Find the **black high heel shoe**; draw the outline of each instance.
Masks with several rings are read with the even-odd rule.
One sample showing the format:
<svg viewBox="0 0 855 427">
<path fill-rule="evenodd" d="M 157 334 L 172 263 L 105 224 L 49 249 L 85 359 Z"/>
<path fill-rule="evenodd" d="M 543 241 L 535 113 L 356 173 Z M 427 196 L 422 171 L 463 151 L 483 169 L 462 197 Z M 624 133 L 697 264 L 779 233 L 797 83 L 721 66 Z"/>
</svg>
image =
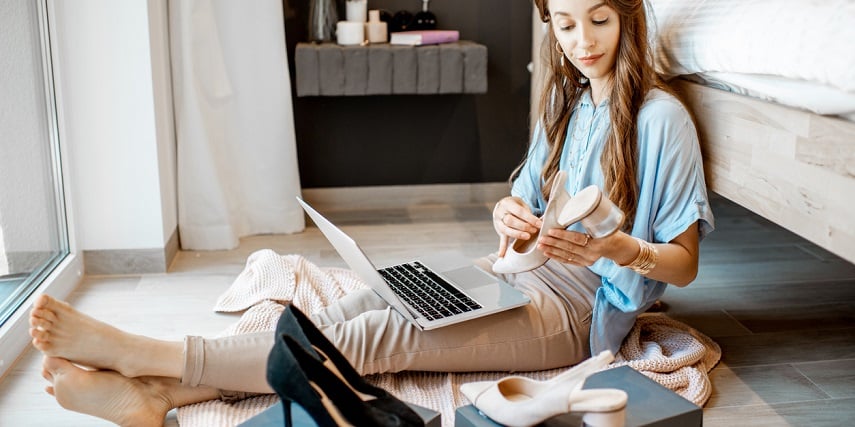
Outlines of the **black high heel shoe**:
<svg viewBox="0 0 855 427">
<path fill-rule="evenodd" d="M 397 427 L 424 426 L 423 421 L 401 401 L 389 394 L 370 400 L 364 400 L 342 379 L 330 370 L 319 360 L 309 353 L 293 338 L 285 334 L 277 334 L 276 340 L 268 361 L 268 382 L 282 400 L 284 408 L 290 402 L 296 402 L 302 406 L 319 427 L 360 426 Z M 290 413 L 286 409 L 286 425 L 290 425 Z M 407 411 L 398 411 L 403 406 Z"/>
<path fill-rule="evenodd" d="M 336 371 L 348 385 L 357 392 L 377 397 L 386 396 L 388 392 L 365 381 L 363 377 L 356 371 L 350 363 L 305 314 L 292 304 L 288 304 L 278 320 L 276 334 L 284 334 L 290 336 L 310 354 L 327 365 L 332 370 Z"/>
</svg>

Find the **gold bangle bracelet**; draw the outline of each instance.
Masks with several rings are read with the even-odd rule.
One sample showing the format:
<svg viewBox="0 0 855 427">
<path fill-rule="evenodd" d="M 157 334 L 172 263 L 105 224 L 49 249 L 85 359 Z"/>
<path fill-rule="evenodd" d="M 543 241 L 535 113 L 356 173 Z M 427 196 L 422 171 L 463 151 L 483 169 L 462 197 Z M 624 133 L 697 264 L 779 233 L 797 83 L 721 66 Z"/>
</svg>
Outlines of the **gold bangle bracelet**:
<svg viewBox="0 0 855 427">
<path fill-rule="evenodd" d="M 629 268 L 641 275 L 646 275 L 656 266 L 658 259 L 658 251 L 654 245 L 636 237 L 632 237 L 638 242 L 640 251 L 637 257 L 631 262 L 625 265 L 621 265 L 621 267 Z"/>
</svg>

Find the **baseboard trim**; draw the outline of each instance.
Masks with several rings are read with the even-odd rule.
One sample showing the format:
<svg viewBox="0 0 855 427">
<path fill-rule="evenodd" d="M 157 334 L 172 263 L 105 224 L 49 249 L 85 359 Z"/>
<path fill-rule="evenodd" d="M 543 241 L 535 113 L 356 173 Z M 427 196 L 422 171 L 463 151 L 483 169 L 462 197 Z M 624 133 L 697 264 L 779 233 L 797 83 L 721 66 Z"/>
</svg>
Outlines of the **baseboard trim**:
<svg viewBox="0 0 855 427">
<path fill-rule="evenodd" d="M 316 208 L 323 211 L 347 210 L 402 209 L 418 205 L 445 204 L 491 204 L 510 193 L 509 183 L 504 182 L 484 183 L 407 185 L 316 188 L 302 189 L 302 197 Z M 83 263 L 86 275 L 108 275 L 162 273 L 166 272 L 179 251 L 179 237 L 177 227 L 163 248 L 126 249 L 112 250 L 91 250 L 83 251 Z"/>
<path fill-rule="evenodd" d="M 165 271 L 168 271 L 172 263 L 175 259 L 180 249 L 180 243 L 178 230 L 177 226 L 173 231 L 170 237 L 167 241 L 166 246 L 164 249 L 164 261 Z"/>
<path fill-rule="evenodd" d="M 112 250 L 83 250 L 83 262 L 86 275 L 110 275 L 133 274 L 166 273 L 179 250 L 178 228 L 173 231 L 163 248 L 124 249 Z"/>
<path fill-rule="evenodd" d="M 316 188 L 302 189 L 302 195 L 304 199 L 318 209 L 323 211 L 338 210 L 384 209 L 401 209 L 417 205 L 440 204 L 471 204 L 494 203 L 501 198 L 510 194 L 510 188 L 508 182 L 492 182 L 488 183 L 440 184 L 348 187 Z"/>
</svg>

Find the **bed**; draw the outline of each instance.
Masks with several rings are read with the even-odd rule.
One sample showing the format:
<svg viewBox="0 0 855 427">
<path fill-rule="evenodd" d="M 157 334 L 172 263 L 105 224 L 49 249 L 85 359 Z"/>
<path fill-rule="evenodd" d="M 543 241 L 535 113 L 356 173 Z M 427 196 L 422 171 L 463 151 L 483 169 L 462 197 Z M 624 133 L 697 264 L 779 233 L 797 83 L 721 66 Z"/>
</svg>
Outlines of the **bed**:
<svg viewBox="0 0 855 427">
<path fill-rule="evenodd" d="M 701 141 L 707 181 L 710 189 L 851 262 L 855 262 L 855 47 L 855 2 L 848 0 L 806 1 L 798 0 L 651 0 L 652 34 L 657 66 L 682 96 L 695 117 Z"/>
</svg>

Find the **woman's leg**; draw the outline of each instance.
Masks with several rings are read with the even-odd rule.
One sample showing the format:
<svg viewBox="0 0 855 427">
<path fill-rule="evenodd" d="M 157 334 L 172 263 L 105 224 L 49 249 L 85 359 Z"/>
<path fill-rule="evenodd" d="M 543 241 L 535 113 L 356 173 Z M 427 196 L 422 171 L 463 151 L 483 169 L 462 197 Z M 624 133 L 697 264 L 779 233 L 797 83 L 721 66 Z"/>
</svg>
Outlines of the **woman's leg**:
<svg viewBox="0 0 855 427">
<path fill-rule="evenodd" d="M 41 295 L 36 300 L 30 316 L 30 333 L 33 345 L 47 356 L 62 358 L 93 368 L 113 370 L 127 377 L 154 376 L 181 378 L 184 362 L 184 343 L 165 341 L 128 333 L 81 313 L 63 301 L 57 300 L 47 295 Z"/>
<path fill-rule="evenodd" d="M 402 317 L 370 290 L 357 291 L 313 315 L 312 319 L 361 374 L 368 374 L 409 370 L 440 371 L 526 371 L 547 369 L 571 365 L 589 357 L 590 316 L 595 293 L 600 284 L 600 278 L 585 268 L 568 266 L 551 261 L 544 266 L 532 271 L 505 277 L 508 281 L 531 298 L 532 302 L 526 306 L 430 331 L 422 331 Z M 487 269 L 495 257 L 481 261 Z"/>
<path fill-rule="evenodd" d="M 191 387 L 183 386 L 174 379 L 155 377 L 127 378 L 113 371 L 91 371 L 83 369 L 62 358 L 45 357 L 42 374 L 51 384 L 46 391 L 54 396 L 59 404 L 66 409 L 102 418 L 122 426 L 161 426 L 168 411 L 173 408 L 185 405 L 214 399 L 219 396 L 219 390 L 208 387 Z"/>
<path fill-rule="evenodd" d="M 594 294 L 601 281 L 586 268 L 567 266 L 550 261 L 541 268 L 505 278 L 533 300 L 527 306 L 431 331 L 421 331 L 393 310 L 372 291 L 366 289 L 351 294 L 313 315 L 312 319 L 358 371 L 364 374 L 410 370 L 440 371 L 539 370 L 571 365 L 589 356 L 588 338 Z M 188 336 L 184 343 L 163 341 L 126 333 L 82 314 L 65 303 L 43 295 L 36 303 L 31 318 L 33 344 L 47 355 L 64 358 L 84 365 L 115 370 L 126 376 L 158 376 L 180 379 L 183 386 L 207 385 L 218 389 L 264 393 L 272 392 L 266 382 L 266 360 L 273 343 L 273 333 L 267 332 L 212 339 Z M 483 261 L 487 270 L 492 259 Z"/>
<path fill-rule="evenodd" d="M 30 318 L 30 332 L 34 346 L 48 356 L 66 359 L 85 366 L 116 371 L 126 377 L 133 378 L 145 376 L 167 377 L 181 380 L 181 384 L 189 386 L 209 385 L 218 389 L 256 393 L 273 393 L 266 380 L 266 363 L 269 352 L 273 345 L 273 332 L 265 332 L 210 339 L 193 336 L 186 337 L 184 342 L 165 341 L 128 333 L 79 312 L 67 303 L 42 294 L 37 300 Z"/>
</svg>

